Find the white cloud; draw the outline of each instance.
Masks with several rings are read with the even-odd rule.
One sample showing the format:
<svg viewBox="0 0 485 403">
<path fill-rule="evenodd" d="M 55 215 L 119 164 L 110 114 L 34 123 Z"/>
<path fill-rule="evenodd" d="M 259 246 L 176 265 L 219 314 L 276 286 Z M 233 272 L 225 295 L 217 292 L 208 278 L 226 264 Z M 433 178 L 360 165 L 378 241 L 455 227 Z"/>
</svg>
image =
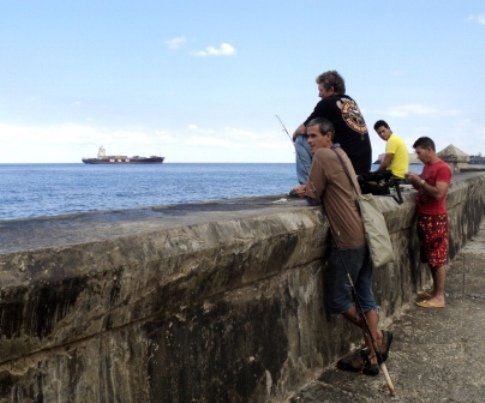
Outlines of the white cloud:
<svg viewBox="0 0 485 403">
<path fill-rule="evenodd" d="M 462 111 L 455 109 L 449 109 L 451 110 L 446 110 L 441 114 L 451 117 L 455 117 L 460 116 L 462 115 Z"/>
<path fill-rule="evenodd" d="M 203 57 L 214 56 L 231 56 L 236 54 L 236 50 L 231 44 L 227 43 L 222 43 L 218 48 L 211 46 L 208 47 L 204 50 L 191 53 L 195 56 Z"/>
<path fill-rule="evenodd" d="M 447 131 L 442 131 L 441 147 L 443 148 L 450 144 L 454 144 L 463 151 L 469 154 L 476 154 L 483 151 L 485 148 L 485 123 L 467 118 L 463 118 L 453 122 L 449 127 Z"/>
<path fill-rule="evenodd" d="M 481 25 L 485 25 L 485 13 L 477 15 L 470 15 L 467 19 L 467 21 L 473 23 L 477 23 Z"/>
<path fill-rule="evenodd" d="M 235 133 L 235 129 L 225 128 L 218 130 L 210 128 L 202 128 L 195 124 L 191 124 L 187 126 L 190 133 L 195 133 L 195 135 L 189 135 L 187 144 L 190 146 L 201 146 L 217 148 L 232 149 L 246 147 L 247 136 L 239 136 Z"/>
<path fill-rule="evenodd" d="M 251 142 L 259 142 L 263 140 L 268 137 L 273 137 L 272 134 L 257 132 L 248 129 L 231 127 L 224 127 L 224 132 L 226 136 L 230 138 L 238 141 Z"/>
<path fill-rule="evenodd" d="M 200 128 L 198 125 L 194 124 L 189 124 L 188 127 L 189 131 L 198 133 L 199 134 L 215 134 L 216 132 L 216 131 L 212 129 L 208 129 Z"/>
<path fill-rule="evenodd" d="M 442 116 L 455 117 L 460 115 L 462 111 L 455 109 L 445 110 L 441 110 L 434 107 L 420 104 L 406 104 L 404 105 L 399 105 L 390 107 L 386 112 L 388 116 L 402 118 L 400 117 L 421 116 Z"/>
<path fill-rule="evenodd" d="M 254 150 L 255 153 L 261 154 L 259 151 L 263 149 L 270 150 L 278 150 L 293 151 L 293 145 L 283 136 L 277 131 L 256 131 L 244 128 L 225 127 L 220 130 L 201 128 L 193 124 L 189 126 L 189 131 L 198 133 L 195 135 L 189 135 L 186 143 L 188 146 L 203 147 L 209 147 L 213 149 L 235 150 L 237 155 L 237 150 Z M 273 155 L 267 154 L 268 160 L 271 161 Z"/>
<path fill-rule="evenodd" d="M 165 41 L 165 43 L 168 49 L 175 50 L 173 49 L 178 49 L 183 46 L 186 42 L 186 38 L 183 36 L 178 36 L 180 37 L 175 37 Z"/>
<path fill-rule="evenodd" d="M 215 148 L 237 148 L 239 145 L 227 139 L 222 138 L 213 136 L 192 136 L 188 138 L 187 145 L 199 147 L 199 146 Z"/>
<path fill-rule="evenodd" d="M 417 104 L 408 104 L 406 105 L 401 105 L 390 107 L 388 111 L 389 116 L 396 117 L 407 117 L 413 115 L 431 115 L 437 112 L 434 108 L 428 106 Z"/>
<path fill-rule="evenodd" d="M 155 131 L 155 138 L 160 142 L 167 145 L 170 144 L 177 144 L 178 142 L 177 138 L 176 138 L 172 135 L 163 131 L 157 131 L 159 130 Z"/>
<path fill-rule="evenodd" d="M 0 163 L 80 163 L 82 158 L 95 156 L 99 147 L 103 144 L 108 154 L 133 155 L 161 155 L 166 157 L 168 162 L 290 162 L 294 160 L 294 146 L 278 129 L 258 129 L 228 126 L 222 127 L 202 127 L 193 123 L 180 130 L 151 130 L 143 128 L 111 128 L 97 126 L 90 124 L 67 123 L 47 126 L 21 125 L 0 123 L 0 133 L 4 133 L 0 150 Z"/>
<path fill-rule="evenodd" d="M 113 129 L 73 123 L 69 123 L 47 126 L 25 126 L 0 123 L 0 133 L 4 133 L 0 150 L 0 163 L 31 162 L 80 162 L 81 157 L 87 157 L 96 155 L 98 147 L 103 145 L 108 153 L 128 155 L 154 155 L 165 149 L 167 145 L 176 144 L 177 140 L 169 133 L 158 130 L 153 131 L 139 128 L 123 129 Z"/>
</svg>

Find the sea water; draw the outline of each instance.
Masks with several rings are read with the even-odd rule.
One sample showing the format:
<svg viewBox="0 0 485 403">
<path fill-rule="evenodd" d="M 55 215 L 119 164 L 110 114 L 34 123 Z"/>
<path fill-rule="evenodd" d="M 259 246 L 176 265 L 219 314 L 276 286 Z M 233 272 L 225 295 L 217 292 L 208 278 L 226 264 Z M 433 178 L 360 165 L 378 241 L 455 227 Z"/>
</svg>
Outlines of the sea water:
<svg viewBox="0 0 485 403">
<path fill-rule="evenodd" d="M 0 220 L 110 209 L 117 209 L 166 204 L 185 203 L 250 196 L 286 194 L 296 183 L 295 164 L 189 164 L 165 163 L 164 164 L 110 165 L 64 164 L 0 164 Z"/>
<path fill-rule="evenodd" d="M 229 164 L 166 163 L 149 165 L 97 165 L 75 164 L 0 164 L 0 220 L 45 216 L 100 210 L 131 208 L 167 204 L 187 203 L 231 198 L 286 194 L 297 184 L 296 179 L 295 167 L 294 163 L 269 164 Z"/>
</svg>

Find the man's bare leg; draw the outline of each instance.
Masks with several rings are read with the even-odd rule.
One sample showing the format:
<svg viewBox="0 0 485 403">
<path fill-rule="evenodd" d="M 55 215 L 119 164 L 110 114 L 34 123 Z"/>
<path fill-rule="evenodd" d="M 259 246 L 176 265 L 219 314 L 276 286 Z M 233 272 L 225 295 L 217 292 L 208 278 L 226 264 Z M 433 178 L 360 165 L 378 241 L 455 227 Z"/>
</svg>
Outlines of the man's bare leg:
<svg viewBox="0 0 485 403">
<path fill-rule="evenodd" d="M 427 301 L 433 304 L 445 304 L 445 290 L 446 268 L 446 264 L 440 267 L 435 269 L 431 269 L 431 273 L 433 278 L 433 290 L 431 298 Z"/>
<path fill-rule="evenodd" d="M 355 306 L 351 306 L 347 311 L 343 313 L 344 317 L 355 325 L 359 327 L 364 330 L 365 336 L 365 343 L 369 350 L 370 354 L 370 360 L 373 365 L 378 363 L 374 347 L 368 334 L 366 329 L 365 324 L 360 316 L 356 310 Z M 379 348 L 381 347 L 383 335 L 382 332 L 378 328 L 378 313 L 374 310 L 370 310 L 364 313 L 370 331 L 374 340 Z"/>
</svg>

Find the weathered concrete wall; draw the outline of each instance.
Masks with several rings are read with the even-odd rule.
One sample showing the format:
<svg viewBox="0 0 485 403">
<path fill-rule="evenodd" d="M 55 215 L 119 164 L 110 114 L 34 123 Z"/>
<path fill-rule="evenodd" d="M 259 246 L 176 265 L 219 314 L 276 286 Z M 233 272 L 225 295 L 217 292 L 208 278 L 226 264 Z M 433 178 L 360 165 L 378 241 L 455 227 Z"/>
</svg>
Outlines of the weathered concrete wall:
<svg viewBox="0 0 485 403">
<path fill-rule="evenodd" d="M 301 201 L 278 203 L 275 197 L 225 202 L 84 214 L 45 219 L 0 222 L 0 401 L 121 402 L 247 402 L 280 401 L 348 349 L 361 336 L 341 320 L 326 321 L 322 303 L 322 274 L 328 228 L 318 208 L 307 207 Z M 396 252 L 396 263 L 375 271 L 375 290 L 382 307 L 382 318 L 390 317 L 413 298 L 416 288 L 429 281 L 429 276 L 419 263 L 412 194 L 407 194 L 405 203 L 399 206 L 390 198 L 380 198 Z M 451 226 L 451 250 L 454 255 L 469 237 L 476 232 L 485 208 L 485 175 L 470 174 L 457 177 L 448 198 Z"/>
</svg>

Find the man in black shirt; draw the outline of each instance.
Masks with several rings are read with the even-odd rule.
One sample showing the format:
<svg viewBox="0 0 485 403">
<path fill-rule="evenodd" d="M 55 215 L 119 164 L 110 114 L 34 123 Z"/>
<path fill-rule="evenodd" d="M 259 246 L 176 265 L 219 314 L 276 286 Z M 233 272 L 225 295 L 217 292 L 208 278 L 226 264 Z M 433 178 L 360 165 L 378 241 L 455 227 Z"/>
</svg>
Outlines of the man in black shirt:
<svg viewBox="0 0 485 403">
<path fill-rule="evenodd" d="M 364 119 L 356 102 L 349 96 L 345 94 L 346 90 L 344 80 L 337 71 L 327 71 L 316 78 L 319 94 L 322 99 L 318 102 L 310 116 L 295 131 L 293 135 L 297 157 L 296 161 L 298 181 L 302 184 L 307 182 L 310 170 L 312 155 L 307 141 L 306 126 L 313 118 L 324 118 L 330 121 L 335 128 L 335 134 L 334 143 L 338 143 L 350 158 L 355 171 L 358 175 L 368 173 L 371 167 L 372 157 L 372 151 L 368 131 Z"/>
</svg>

